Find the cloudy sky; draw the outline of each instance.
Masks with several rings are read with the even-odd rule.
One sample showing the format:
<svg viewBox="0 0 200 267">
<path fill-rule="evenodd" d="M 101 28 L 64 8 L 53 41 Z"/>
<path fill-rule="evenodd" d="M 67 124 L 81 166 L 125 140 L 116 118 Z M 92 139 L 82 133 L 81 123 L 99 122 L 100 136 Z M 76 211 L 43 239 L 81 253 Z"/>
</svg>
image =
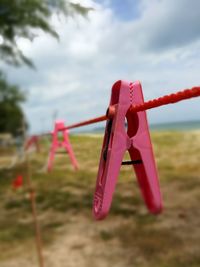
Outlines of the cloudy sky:
<svg viewBox="0 0 200 267">
<path fill-rule="evenodd" d="M 39 132 L 51 129 L 53 117 L 57 112 L 57 117 L 65 120 L 68 124 L 104 114 L 109 102 L 111 85 L 117 80 L 121 79 L 131 81 L 140 80 L 142 84 L 145 100 L 158 97 L 181 89 L 188 88 L 200 84 L 200 0 L 123 0 L 79 0 L 82 5 L 95 8 L 89 12 L 87 20 L 80 16 L 66 19 L 61 16 L 52 16 L 52 23 L 60 36 L 60 41 L 40 32 L 33 42 L 25 40 L 19 40 L 19 45 L 26 55 L 33 59 L 37 70 L 31 70 L 26 67 L 18 69 L 6 67 L 9 79 L 14 83 L 19 84 L 28 94 L 28 101 L 24 106 L 31 128 L 31 132 Z M 200 99 L 195 99 L 155 110 L 148 111 L 148 116 L 150 123 L 156 123 L 172 121 L 198 120 L 200 112 Z"/>
</svg>

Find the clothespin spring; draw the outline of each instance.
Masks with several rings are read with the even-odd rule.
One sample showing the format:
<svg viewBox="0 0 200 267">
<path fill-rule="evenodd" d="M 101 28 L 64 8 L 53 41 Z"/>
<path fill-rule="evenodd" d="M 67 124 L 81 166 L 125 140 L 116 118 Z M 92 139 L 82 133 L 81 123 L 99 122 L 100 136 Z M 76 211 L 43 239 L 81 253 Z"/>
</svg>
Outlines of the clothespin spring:
<svg viewBox="0 0 200 267">
<path fill-rule="evenodd" d="M 133 160 L 131 161 L 123 161 L 121 165 L 130 165 L 141 164 L 142 162 L 142 160 Z"/>
</svg>

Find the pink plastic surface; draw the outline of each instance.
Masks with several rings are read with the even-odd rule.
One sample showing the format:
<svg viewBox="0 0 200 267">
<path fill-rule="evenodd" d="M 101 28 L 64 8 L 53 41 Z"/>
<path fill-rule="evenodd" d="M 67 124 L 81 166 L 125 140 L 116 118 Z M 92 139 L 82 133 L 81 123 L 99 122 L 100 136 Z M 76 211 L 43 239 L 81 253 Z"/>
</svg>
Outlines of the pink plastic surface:
<svg viewBox="0 0 200 267">
<path fill-rule="evenodd" d="M 104 218 L 109 212 L 117 179 L 125 152 L 128 150 L 130 155 L 131 160 L 141 160 L 141 164 L 132 165 L 135 171 L 140 188 L 145 202 L 150 212 L 155 214 L 160 212 L 162 209 L 162 202 L 156 166 L 154 158 L 146 116 L 146 112 L 143 111 L 135 113 L 131 113 L 129 109 L 132 105 L 141 104 L 144 102 L 141 85 L 138 81 L 133 83 L 122 81 L 118 81 L 113 85 L 110 103 L 110 109 L 114 115 L 109 119 L 107 121 L 104 138 L 100 161 L 93 204 L 93 211 L 94 217 L 98 220 Z M 125 127 L 125 120 L 126 118 L 128 128 Z"/>
<path fill-rule="evenodd" d="M 70 159 L 71 162 L 75 170 L 78 169 L 78 163 L 76 159 L 71 145 L 69 139 L 68 130 L 63 130 L 64 126 L 65 128 L 64 121 L 56 121 L 54 130 L 52 133 L 52 142 L 49 154 L 48 163 L 47 165 L 48 171 L 51 171 L 53 167 L 53 164 L 55 156 L 56 153 L 59 148 L 64 148 L 69 155 Z M 61 133 L 62 135 L 62 139 L 64 140 L 60 141 L 58 138 L 58 134 Z"/>
<path fill-rule="evenodd" d="M 39 137 L 35 135 L 34 135 L 30 137 L 27 141 L 25 145 L 25 150 L 28 150 L 30 147 L 35 146 L 38 153 L 39 152 L 40 152 Z"/>
</svg>

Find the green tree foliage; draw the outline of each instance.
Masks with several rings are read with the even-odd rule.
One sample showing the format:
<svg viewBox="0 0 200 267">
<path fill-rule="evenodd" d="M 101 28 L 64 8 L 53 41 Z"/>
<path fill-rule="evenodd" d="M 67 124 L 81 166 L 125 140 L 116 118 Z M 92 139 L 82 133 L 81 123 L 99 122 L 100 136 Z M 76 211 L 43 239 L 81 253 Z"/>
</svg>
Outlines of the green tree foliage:
<svg viewBox="0 0 200 267">
<path fill-rule="evenodd" d="M 17 45 L 17 40 L 20 38 L 25 38 L 32 41 L 34 38 L 34 31 L 38 29 L 55 37 L 58 38 L 58 35 L 52 27 L 50 20 L 52 13 L 62 13 L 68 16 L 72 16 L 75 14 L 79 14 L 86 16 L 90 8 L 86 8 L 78 4 L 71 3 L 67 0 L 0 0 L 0 60 L 18 67 L 23 64 L 33 67 L 33 62 L 27 57 L 23 53 Z M 24 95 L 17 86 L 9 85 L 1 71 L 0 72 L 0 132 L 10 132 L 15 136 L 21 126 L 24 115 L 20 105 L 25 99 Z"/>
<path fill-rule="evenodd" d="M 21 103 L 25 101 L 25 97 L 24 95 L 17 86 L 8 84 L 3 74 L 1 72 L 0 75 L 0 132 L 5 133 L 9 132 L 15 135 L 19 134 L 20 128 L 22 127 L 23 113 L 22 109 L 20 105 Z"/>
<path fill-rule="evenodd" d="M 67 16 L 75 14 L 80 14 L 85 16 L 91 8 L 86 8 L 78 4 L 71 3 L 66 0 L 0 0 L 0 59 L 17 66 L 24 63 L 30 66 L 33 65 L 29 58 L 25 57 L 23 53 L 17 45 L 17 39 L 21 37 L 31 40 L 34 38 L 34 29 L 40 29 L 47 33 L 48 33 L 55 37 L 58 37 L 57 33 L 55 32 L 50 23 L 50 18 L 53 12 L 62 12 Z"/>
</svg>

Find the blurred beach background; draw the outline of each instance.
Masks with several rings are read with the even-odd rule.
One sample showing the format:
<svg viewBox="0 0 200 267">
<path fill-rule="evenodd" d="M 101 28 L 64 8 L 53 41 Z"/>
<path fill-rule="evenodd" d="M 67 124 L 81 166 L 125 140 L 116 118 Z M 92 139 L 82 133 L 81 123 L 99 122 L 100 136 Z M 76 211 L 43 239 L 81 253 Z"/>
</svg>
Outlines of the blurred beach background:
<svg viewBox="0 0 200 267">
<path fill-rule="evenodd" d="M 193 130 L 153 130 L 151 134 L 159 173 L 160 184 L 164 202 L 164 208 L 163 213 L 157 216 L 150 215 L 145 207 L 131 166 L 122 166 L 110 214 L 104 221 L 96 222 L 92 216 L 92 200 L 102 141 L 102 134 L 87 133 L 70 135 L 70 139 L 80 166 L 79 171 L 74 171 L 66 154 L 57 155 L 53 171 L 49 175 L 42 170 L 47 157 L 49 147 L 44 139 L 42 146 L 42 150 L 39 154 L 33 151 L 30 155 L 32 179 L 36 195 L 38 217 L 41 227 L 46 266 L 52 267 L 61 266 L 139 266 L 143 267 L 164 266 L 176 267 L 189 266 L 198 267 L 200 262 L 199 250 L 200 234 L 199 226 L 200 222 L 199 202 L 200 198 L 200 168 L 199 164 L 200 156 L 200 128 Z M 0 236 L 0 266 L 4 267 L 27 266 L 37 266 L 37 259 L 34 238 L 34 232 L 29 199 L 25 188 L 15 191 L 11 187 L 12 179 L 19 173 L 26 175 L 25 163 L 17 164 L 14 168 L 7 169 L 2 166 L 10 163 L 12 159 L 12 152 L 1 149 L 0 163 L 1 167 L 1 173 Z"/>
</svg>

